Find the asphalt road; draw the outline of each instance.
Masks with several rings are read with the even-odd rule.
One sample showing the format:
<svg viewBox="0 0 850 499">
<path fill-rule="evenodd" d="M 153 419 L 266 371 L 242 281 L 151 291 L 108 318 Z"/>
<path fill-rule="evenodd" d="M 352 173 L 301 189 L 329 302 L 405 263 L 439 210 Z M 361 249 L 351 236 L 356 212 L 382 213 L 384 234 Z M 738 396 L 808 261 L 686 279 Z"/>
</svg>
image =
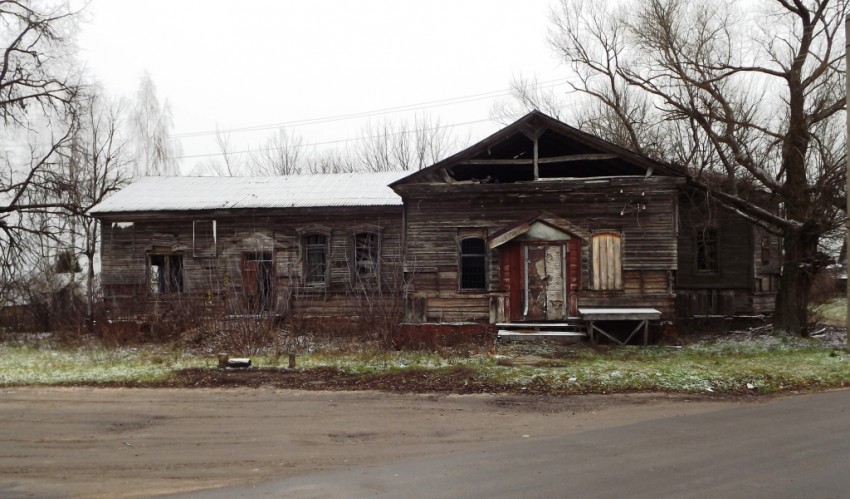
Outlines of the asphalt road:
<svg viewBox="0 0 850 499">
<path fill-rule="evenodd" d="M 508 497 L 645 498 L 835 498 L 850 497 L 850 390 L 778 398 L 759 403 L 750 403 L 699 414 L 659 418 L 611 428 L 574 432 L 555 437 L 522 439 L 520 443 L 489 445 L 451 454 L 396 462 L 391 464 L 312 474 L 253 485 L 202 491 L 178 497 L 286 497 L 333 498 L 337 497 L 476 498 Z"/>
</svg>

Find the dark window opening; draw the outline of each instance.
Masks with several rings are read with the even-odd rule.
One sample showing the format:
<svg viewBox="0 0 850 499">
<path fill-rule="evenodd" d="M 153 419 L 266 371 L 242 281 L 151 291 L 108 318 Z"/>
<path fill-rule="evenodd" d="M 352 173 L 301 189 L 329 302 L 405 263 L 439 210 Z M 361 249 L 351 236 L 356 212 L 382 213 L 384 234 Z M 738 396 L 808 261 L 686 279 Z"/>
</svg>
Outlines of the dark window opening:
<svg viewBox="0 0 850 499">
<path fill-rule="evenodd" d="M 761 257 L 762 265 L 766 266 L 770 264 L 770 238 L 766 236 L 761 238 Z"/>
<path fill-rule="evenodd" d="M 183 254 L 155 254 L 149 255 L 148 276 L 148 280 L 151 292 L 155 294 L 176 293 L 182 293 L 184 289 L 183 272 Z"/>
<path fill-rule="evenodd" d="M 249 312 L 255 313 L 273 310 L 274 284 L 274 266 L 271 252 L 245 253 L 243 269 L 243 286 Z"/>
<path fill-rule="evenodd" d="M 696 270 L 699 272 L 717 272 L 719 267 L 718 252 L 718 238 L 717 229 L 712 227 L 705 227 L 697 231 L 696 236 Z"/>
<path fill-rule="evenodd" d="M 353 256 L 354 260 L 354 275 L 356 279 L 364 279 L 377 276 L 379 268 L 380 240 L 378 234 L 365 232 L 363 233 L 358 233 L 354 235 L 354 252 Z"/>
<path fill-rule="evenodd" d="M 327 263 L 327 236 L 321 235 L 309 235 L 304 238 L 305 254 L 305 283 L 309 285 L 322 285 L 326 283 Z"/>
<path fill-rule="evenodd" d="M 511 183 L 533 181 L 534 177 L 533 165 L 529 164 L 506 164 L 492 165 L 470 164 L 460 164 L 451 168 L 450 174 L 454 180 L 461 181 L 476 181 L 482 183 Z"/>
<path fill-rule="evenodd" d="M 460 282 L 460 286 L 462 290 L 481 290 L 486 288 L 486 247 L 484 239 L 480 238 L 466 238 L 461 241 Z"/>
</svg>

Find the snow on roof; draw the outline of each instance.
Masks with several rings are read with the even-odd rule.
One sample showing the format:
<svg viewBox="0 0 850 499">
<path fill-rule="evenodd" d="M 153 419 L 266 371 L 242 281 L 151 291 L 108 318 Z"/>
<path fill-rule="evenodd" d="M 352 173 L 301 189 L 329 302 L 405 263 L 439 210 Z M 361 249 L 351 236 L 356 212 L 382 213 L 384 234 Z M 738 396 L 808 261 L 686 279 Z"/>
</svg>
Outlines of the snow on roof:
<svg viewBox="0 0 850 499">
<path fill-rule="evenodd" d="M 406 176 L 411 172 L 392 172 L 370 173 L 354 173 L 253 177 L 142 177 L 89 210 L 90 214 L 151 211 L 170 211 L 257 208 L 324 207 L 351 206 L 394 206 L 402 204 L 402 199 L 387 185 Z"/>
</svg>

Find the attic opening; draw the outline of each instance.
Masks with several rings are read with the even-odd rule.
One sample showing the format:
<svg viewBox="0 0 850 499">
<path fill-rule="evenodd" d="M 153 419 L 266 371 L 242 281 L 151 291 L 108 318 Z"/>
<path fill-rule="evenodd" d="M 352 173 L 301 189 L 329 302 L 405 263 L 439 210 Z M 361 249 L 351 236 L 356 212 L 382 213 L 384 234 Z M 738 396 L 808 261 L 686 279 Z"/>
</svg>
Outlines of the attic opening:
<svg viewBox="0 0 850 499">
<path fill-rule="evenodd" d="M 603 151 L 550 130 L 545 130 L 535 142 L 520 131 L 491 146 L 474 156 L 446 169 L 446 173 L 455 181 L 470 181 L 482 183 L 511 183 L 560 178 L 583 178 L 604 176 L 645 175 L 646 169 L 625 160 L 618 155 Z"/>
</svg>

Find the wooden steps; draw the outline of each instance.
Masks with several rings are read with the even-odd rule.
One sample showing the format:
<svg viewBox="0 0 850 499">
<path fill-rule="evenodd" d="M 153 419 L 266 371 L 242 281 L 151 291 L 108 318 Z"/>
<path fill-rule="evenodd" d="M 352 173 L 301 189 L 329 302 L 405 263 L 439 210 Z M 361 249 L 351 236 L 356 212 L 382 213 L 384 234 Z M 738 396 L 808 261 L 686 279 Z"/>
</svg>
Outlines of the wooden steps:
<svg viewBox="0 0 850 499">
<path fill-rule="evenodd" d="M 573 341 L 579 341 L 587 336 L 585 324 L 577 318 L 571 318 L 566 322 L 538 323 L 497 323 L 497 339 L 507 341 L 518 341 L 540 339 L 557 339 Z"/>
</svg>

